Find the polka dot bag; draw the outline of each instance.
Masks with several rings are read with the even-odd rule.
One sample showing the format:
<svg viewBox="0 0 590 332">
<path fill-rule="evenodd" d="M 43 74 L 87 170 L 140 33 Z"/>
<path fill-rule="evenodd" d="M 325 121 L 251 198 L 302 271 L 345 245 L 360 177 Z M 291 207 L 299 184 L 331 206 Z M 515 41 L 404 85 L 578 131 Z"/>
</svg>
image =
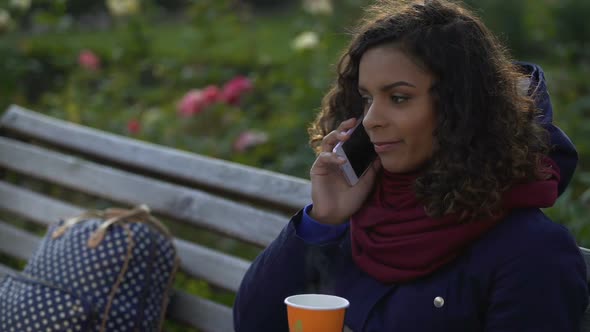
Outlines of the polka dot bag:
<svg viewBox="0 0 590 332">
<path fill-rule="evenodd" d="M 101 211 L 91 211 L 77 217 L 63 221 L 50 227 L 39 248 L 30 259 L 23 272 L 15 276 L 6 276 L 0 283 L 0 332 L 35 332 L 114 331 L 118 332 L 137 331 L 142 332 L 161 331 L 173 279 L 179 264 L 179 260 L 169 232 L 164 225 L 150 215 L 148 206 L 142 205 L 132 210 L 112 209 Z"/>
</svg>

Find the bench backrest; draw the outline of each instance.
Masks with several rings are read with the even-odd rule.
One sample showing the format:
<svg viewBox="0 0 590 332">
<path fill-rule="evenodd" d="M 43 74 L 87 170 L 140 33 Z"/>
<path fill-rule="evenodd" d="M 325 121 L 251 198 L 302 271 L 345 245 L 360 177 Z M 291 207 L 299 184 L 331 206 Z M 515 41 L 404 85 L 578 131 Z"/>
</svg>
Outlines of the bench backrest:
<svg viewBox="0 0 590 332">
<path fill-rule="evenodd" d="M 0 253 L 22 260 L 27 260 L 39 243 L 41 237 L 2 219 L 15 218 L 45 226 L 62 218 L 76 215 L 89 208 L 116 206 L 128 207 L 145 202 L 161 219 L 219 235 L 219 242 L 227 247 L 227 239 L 237 240 L 251 245 L 253 251 L 259 250 L 273 240 L 287 222 L 290 215 L 309 202 L 310 186 L 308 181 L 293 177 L 197 155 L 112 134 L 48 117 L 16 106 L 11 106 L 3 115 L 0 121 Z M 215 287 L 231 292 L 236 291 L 250 261 L 194 240 L 177 239 L 175 240 L 182 263 L 181 270 L 189 276 L 202 280 Z M 170 305 L 168 317 L 204 331 L 232 331 L 231 308 L 177 289 Z M 12 270 L 5 265 L 0 265 L 0 274 L 8 273 Z M 79 196 L 84 197 L 85 206 L 80 206 Z M 60 195 L 64 192 L 77 194 Z"/>
<path fill-rule="evenodd" d="M 43 226 L 65 217 L 76 215 L 89 207 L 79 206 L 75 195 L 55 195 L 56 187 L 102 200 L 98 204 L 129 206 L 146 203 L 162 218 L 180 222 L 196 229 L 208 229 L 227 238 L 253 244 L 258 248 L 268 245 L 278 234 L 288 220 L 288 216 L 310 201 L 310 183 L 305 180 L 189 153 L 112 134 L 48 117 L 16 106 L 11 106 L 0 120 L 0 253 L 22 260 L 27 260 L 39 243 L 41 237 L 2 219 L 3 215 L 12 216 Z M 199 242 L 175 239 L 182 262 L 181 269 L 186 274 L 228 291 L 235 292 L 250 262 Z M 176 289 L 169 310 L 169 318 L 205 331 L 233 331 L 231 309 L 221 304 Z M 590 280 L 590 250 L 581 248 L 587 267 L 587 279 Z M 583 332 L 590 332 L 590 308 L 584 317 Z M 50 183 L 49 189 L 54 195 L 48 196 L 35 182 Z M 0 262 L 0 276 L 15 271 Z"/>
</svg>

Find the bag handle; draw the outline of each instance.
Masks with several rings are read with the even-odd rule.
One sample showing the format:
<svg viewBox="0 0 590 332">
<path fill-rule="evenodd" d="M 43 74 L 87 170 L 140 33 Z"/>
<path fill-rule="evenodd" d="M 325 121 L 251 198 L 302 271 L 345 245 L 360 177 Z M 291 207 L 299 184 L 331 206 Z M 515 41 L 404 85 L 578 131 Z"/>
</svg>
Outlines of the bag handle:
<svg viewBox="0 0 590 332">
<path fill-rule="evenodd" d="M 105 214 L 101 211 L 97 210 L 89 210 L 78 216 L 65 220 L 63 224 L 54 230 L 52 234 L 52 239 L 56 239 L 62 236 L 68 229 L 76 224 L 81 221 L 85 220 L 89 218 L 103 218 Z"/>
<path fill-rule="evenodd" d="M 146 204 L 142 204 L 130 210 L 118 208 L 109 208 L 103 211 L 99 210 L 90 210 L 85 212 L 78 216 L 68 219 L 52 233 L 52 239 L 56 239 L 62 236 L 70 228 L 76 224 L 90 218 L 97 218 L 106 219 L 91 236 L 88 241 L 88 246 L 94 248 L 100 244 L 106 234 L 106 232 L 111 225 L 121 221 L 133 218 L 134 221 L 144 223 L 154 227 L 169 239 L 173 237 L 167 227 L 159 220 L 151 215 L 151 210 Z"/>
<path fill-rule="evenodd" d="M 102 223 L 93 233 L 89 238 L 87 243 L 88 247 L 93 248 L 97 247 L 104 238 L 108 229 L 111 225 L 123 220 L 131 218 L 140 215 L 145 215 L 149 216 L 150 210 L 148 206 L 143 204 L 136 207 L 131 210 L 118 210 L 109 218 Z M 111 214 L 113 211 L 111 209 Z"/>
<path fill-rule="evenodd" d="M 167 227 L 159 220 L 151 215 L 151 210 L 148 205 L 142 204 L 135 208 L 142 208 L 143 212 L 133 216 L 129 216 L 116 220 L 129 219 L 135 217 L 134 221 L 145 223 L 153 226 L 156 228 L 167 237 L 171 238 L 172 236 Z M 108 219 L 122 216 L 130 210 L 115 208 L 109 208 L 104 211 L 104 218 Z"/>
</svg>

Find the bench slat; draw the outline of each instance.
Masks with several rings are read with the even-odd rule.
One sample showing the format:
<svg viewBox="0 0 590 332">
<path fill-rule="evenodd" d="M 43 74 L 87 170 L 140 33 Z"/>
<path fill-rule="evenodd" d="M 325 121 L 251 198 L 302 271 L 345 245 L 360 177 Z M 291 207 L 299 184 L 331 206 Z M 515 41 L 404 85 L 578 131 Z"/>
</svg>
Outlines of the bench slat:
<svg viewBox="0 0 590 332">
<path fill-rule="evenodd" d="M 167 312 L 167 317 L 177 321 L 185 323 L 198 328 L 205 332 L 222 332 L 233 331 L 232 313 L 230 308 L 205 299 L 194 296 L 178 290 L 174 290 Z M 12 274 L 13 275 L 19 273 L 11 268 L 0 263 L 0 279 L 6 275 Z"/>
<path fill-rule="evenodd" d="M 239 239 L 265 247 L 276 237 L 287 222 L 287 218 L 280 214 L 263 211 L 197 190 L 184 187 L 99 165 L 79 158 L 66 155 L 0 136 L 0 165 L 14 171 L 43 179 L 90 194 L 132 205 L 146 203 L 155 211 L 171 217 L 192 222 L 196 224 Z"/>
<path fill-rule="evenodd" d="M 159 173 L 189 183 L 211 187 L 219 190 L 232 192 L 247 197 L 253 197 L 295 211 L 310 202 L 310 183 L 306 180 L 239 164 L 198 155 L 160 146 L 78 125 L 46 116 L 12 104 L 0 121 L 2 127 L 26 136 L 45 141 L 49 143 L 137 168 Z"/>
<path fill-rule="evenodd" d="M 250 264 L 248 261 L 212 250 L 203 246 L 180 239 L 175 239 L 175 243 L 181 262 L 181 269 L 193 277 L 199 278 L 224 289 L 235 291 L 239 288 L 240 283 Z M 26 190 L 8 183 L 0 181 L 0 197 L 7 198 L 0 200 L 0 209 L 9 211 L 43 226 L 47 226 L 61 218 L 65 218 L 80 214 L 84 209 L 65 204 L 40 194 Z M 0 221 L 0 252 L 6 252 L 13 256 L 27 260 L 32 251 L 23 249 L 30 249 L 32 245 L 30 239 L 35 238 L 35 245 L 40 241 L 37 237 Z M 26 238 L 17 237 L 13 238 L 11 234 L 19 231 L 23 233 L 22 237 L 30 236 Z M 52 212 L 45 214 L 38 212 L 45 210 Z M 30 206 L 37 206 L 32 210 Z M 4 229 L 11 230 L 4 233 Z M 17 247 L 21 245 L 25 247 Z"/>
<path fill-rule="evenodd" d="M 176 239 L 175 244 L 181 260 L 181 268 L 190 275 L 206 280 L 210 283 L 223 288 L 236 292 L 239 288 L 242 279 L 250 265 L 247 261 L 229 255 L 221 254 L 218 252 L 181 239 Z"/>
<path fill-rule="evenodd" d="M 227 332 L 234 331 L 233 326 L 233 317 L 231 308 L 219 304 L 208 300 L 190 295 L 182 291 L 176 291 L 171 300 L 168 311 L 168 316 L 178 321 L 197 327 L 205 332 Z"/>
<path fill-rule="evenodd" d="M 40 237 L 15 227 L 0 219 L 0 252 L 6 253 L 11 256 L 23 260 L 27 260 L 38 247 L 41 241 Z"/>
<path fill-rule="evenodd" d="M 52 198 L 14 185 L 0 180 L 0 209 L 25 218 L 43 226 L 48 226 L 52 222 L 78 215 L 85 211 L 81 208 Z"/>
<path fill-rule="evenodd" d="M 0 281 L 1 283 L 2 278 L 7 275 L 13 275 L 17 273 L 18 272 L 13 269 L 0 263 Z"/>
</svg>

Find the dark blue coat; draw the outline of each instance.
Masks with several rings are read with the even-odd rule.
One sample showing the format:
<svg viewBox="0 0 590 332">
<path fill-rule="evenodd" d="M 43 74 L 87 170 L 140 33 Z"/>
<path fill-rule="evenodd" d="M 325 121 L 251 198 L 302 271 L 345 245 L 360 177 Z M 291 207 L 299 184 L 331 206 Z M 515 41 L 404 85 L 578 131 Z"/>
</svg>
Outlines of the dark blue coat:
<svg viewBox="0 0 590 332">
<path fill-rule="evenodd" d="M 580 321 L 588 302 L 585 264 L 574 240 L 566 228 L 549 220 L 539 209 L 519 209 L 513 211 L 505 220 L 481 238 L 456 260 L 429 276 L 405 284 L 382 284 L 359 269 L 352 260 L 349 232 L 324 244 L 310 244 L 296 233 L 297 226 L 301 221 L 302 211 L 295 215 L 275 241 L 259 255 L 245 275 L 234 306 L 234 324 L 237 332 L 288 332 L 284 298 L 293 294 L 313 292 L 339 295 L 348 299 L 350 303 L 344 323 L 355 332 L 420 332 L 424 331 L 451 332 L 512 332 L 579 332 Z M 546 116 L 540 120 L 550 132 L 552 141 L 556 146 L 551 155 L 562 169 L 561 194 L 571 179 L 577 159 L 573 145 L 562 132 L 551 124 L 551 105 L 545 89 L 542 70 L 534 65 L 521 64 L 531 72 L 538 102 Z M 444 299 L 444 305 L 434 305 L 437 297 Z"/>
</svg>

